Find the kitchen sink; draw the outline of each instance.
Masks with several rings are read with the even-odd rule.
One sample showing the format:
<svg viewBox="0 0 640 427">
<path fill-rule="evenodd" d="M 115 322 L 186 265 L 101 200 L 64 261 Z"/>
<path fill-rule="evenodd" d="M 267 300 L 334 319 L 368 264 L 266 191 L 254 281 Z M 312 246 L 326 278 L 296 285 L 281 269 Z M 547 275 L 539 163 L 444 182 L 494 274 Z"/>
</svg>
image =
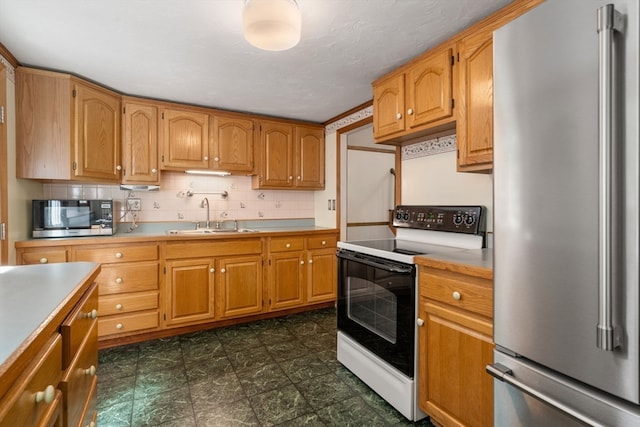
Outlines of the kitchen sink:
<svg viewBox="0 0 640 427">
<path fill-rule="evenodd" d="M 181 230 L 168 230 L 167 233 L 169 235 L 191 235 L 214 234 L 226 234 L 249 233 L 256 233 L 259 231 L 257 230 L 245 228 L 233 229 L 222 228 L 218 229 L 214 228 L 199 228 L 201 229 Z"/>
</svg>

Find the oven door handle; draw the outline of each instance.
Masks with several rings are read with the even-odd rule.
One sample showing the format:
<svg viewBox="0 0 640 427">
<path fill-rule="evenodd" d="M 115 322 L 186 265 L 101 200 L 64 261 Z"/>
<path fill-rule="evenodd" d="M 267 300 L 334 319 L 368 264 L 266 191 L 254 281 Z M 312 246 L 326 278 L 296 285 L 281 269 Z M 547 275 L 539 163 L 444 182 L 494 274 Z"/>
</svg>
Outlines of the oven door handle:
<svg viewBox="0 0 640 427">
<path fill-rule="evenodd" d="M 381 269 L 385 271 L 403 274 L 411 274 L 413 270 L 413 265 L 400 264 L 396 263 L 388 262 L 380 263 L 382 262 L 377 262 L 377 258 L 373 258 L 368 256 L 364 256 L 360 254 L 355 254 L 351 252 L 343 251 L 338 251 L 337 254 L 338 257 L 367 265 L 372 267 Z"/>
</svg>

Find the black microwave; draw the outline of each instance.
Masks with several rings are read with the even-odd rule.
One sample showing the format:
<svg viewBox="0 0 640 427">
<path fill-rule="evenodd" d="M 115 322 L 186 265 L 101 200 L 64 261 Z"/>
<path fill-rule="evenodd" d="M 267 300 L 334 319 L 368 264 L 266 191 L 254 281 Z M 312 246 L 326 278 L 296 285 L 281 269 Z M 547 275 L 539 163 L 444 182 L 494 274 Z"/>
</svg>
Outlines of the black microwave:
<svg viewBox="0 0 640 427">
<path fill-rule="evenodd" d="M 48 200 L 32 200 L 32 238 L 68 237 L 110 235 L 114 235 L 116 229 L 113 218 L 114 210 L 113 200 Z"/>
</svg>

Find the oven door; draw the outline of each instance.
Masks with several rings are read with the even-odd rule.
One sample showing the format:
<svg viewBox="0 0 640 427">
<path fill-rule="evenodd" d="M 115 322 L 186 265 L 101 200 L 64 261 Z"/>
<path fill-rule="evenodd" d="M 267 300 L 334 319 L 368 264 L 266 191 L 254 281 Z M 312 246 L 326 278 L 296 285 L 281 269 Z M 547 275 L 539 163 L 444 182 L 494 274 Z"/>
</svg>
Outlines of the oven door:
<svg viewBox="0 0 640 427">
<path fill-rule="evenodd" d="M 346 250 L 339 250 L 337 254 L 339 263 L 337 314 L 337 324 L 338 330 L 348 335 L 355 341 L 412 379 L 414 375 L 415 317 L 415 266 Z"/>
</svg>

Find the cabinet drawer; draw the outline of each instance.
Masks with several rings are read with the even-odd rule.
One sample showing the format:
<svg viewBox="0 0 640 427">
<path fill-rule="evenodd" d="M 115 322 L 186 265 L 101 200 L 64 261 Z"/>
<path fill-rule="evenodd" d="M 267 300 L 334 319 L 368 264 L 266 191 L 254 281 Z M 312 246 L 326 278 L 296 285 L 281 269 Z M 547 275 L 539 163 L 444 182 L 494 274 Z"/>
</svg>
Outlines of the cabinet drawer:
<svg viewBox="0 0 640 427">
<path fill-rule="evenodd" d="M 132 293 L 103 296 L 99 298 L 99 312 L 101 316 L 105 316 L 124 313 L 154 309 L 158 309 L 158 294 L 155 290 L 148 292 Z"/>
<path fill-rule="evenodd" d="M 152 245 L 129 245 L 125 246 L 119 245 L 105 245 L 98 247 L 80 247 L 75 249 L 74 261 L 90 261 L 97 262 L 102 264 L 107 263 L 117 263 L 137 261 L 149 261 L 158 259 L 158 246 L 154 244 Z"/>
<path fill-rule="evenodd" d="M 304 237 L 278 237 L 276 238 L 271 238 L 269 243 L 271 252 L 293 251 L 298 250 L 304 250 Z"/>
<path fill-rule="evenodd" d="M 445 303 L 487 317 L 492 318 L 493 314 L 493 291 L 489 280 L 443 271 L 435 273 L 431 270 L 425 270 L 420 272 L 420 295 L 424 297 Z"/>
<path fill-rule="evenodd" d="M 317 249 L 332 248 L 337 246 L 337 235 L 323 235 L 321 236 L 315 236 L 307 238 L 307 249 L 314 250 L 312 249 Z"/>
<path fill-rule="evenodd" d="M 63 363 L 62 368 L 66 369 L 69 365 L 88 334 L 93 325 L 98 314 L 98 286 L 94 284 L 72 312 L 61 325 L 61 332 L 63 339 Z"/>
<path fill-rule="evenodd" d="M 159 324 L 158 311 L 151 311 L 149 312 L 130 314 L 118 315 L 101 318 L 98 321 L 98 333 L 99 337 L 117 334 L 126 333 L 147 329 L 157 328 Z"/>
<path fill-rule="evenodd" d="M 55 333 L 45 345 L 42 351 L 37 355 L 32 364 L 28 366 L 23 375 L 7 393 L 4 400 L 0 402 L 0 427 L 22 427 L 39 425 L 45 422 L 46 418 L 55 418 L 56 409 L 53 405 L 58 404 L 55 396 L 59 395 L 55 390 L 62 376 L 62 337 Z M 49 404 L 44 400 L 36 402 L 34 397 L 40 392 L 44 392 L 48 388 L 52 400 Z"/>
<path fill-rule="evenodd" d="M 85 407 L 81 416 L 82 422 L 79 426 L 96 426 L 97 418 L 97 376 L 95 376 L 89 394 L 85 403 Z M 93 422 L 95 424 L 90 424 Z"/>
<path fill-rule="evenodd" d="M 106 295 L 127 292 L 133 292 L 158 289 L 158 262 L 145 262 L 140 263 L 109 265 L 101 265 L 102 269 L 97 278 L 97 282 L 99 286 L 99 295 Z"/>
<path fill-rule="evenodd" d="M 82 419 L 83 413 L 88 399 L 91 395 L 92 386 L 96 378 L 98 363 L 97 336 L 97 323 L 94 322 L 85 340 L 75 356 L 69 367 L 65 372 L 60 387 L 65 397 L 63 407 L 64 416 L 67 426 L 77 426 Z"/>
<path fill-rule="evenodd" d="M 262 242 L 260 238 L 250 238 L 248 239 L 232 239 L 228 240 L 216 239 L 215 241 L 189 242 L 182 241 L 172 242 L 168 242 L 164 247 L 164 259 L 194 258 L 224 256 L 252 254 L 258 254 L 262 253 Z"/>
<path fill-rule="evenodd" d="M 48 250 L 28 251 L 22 252 L 22 259 L 21 264 L 36 264 L 59 263 L 67 261 L 67 249 L 50 249 Z"/>
</svg>

